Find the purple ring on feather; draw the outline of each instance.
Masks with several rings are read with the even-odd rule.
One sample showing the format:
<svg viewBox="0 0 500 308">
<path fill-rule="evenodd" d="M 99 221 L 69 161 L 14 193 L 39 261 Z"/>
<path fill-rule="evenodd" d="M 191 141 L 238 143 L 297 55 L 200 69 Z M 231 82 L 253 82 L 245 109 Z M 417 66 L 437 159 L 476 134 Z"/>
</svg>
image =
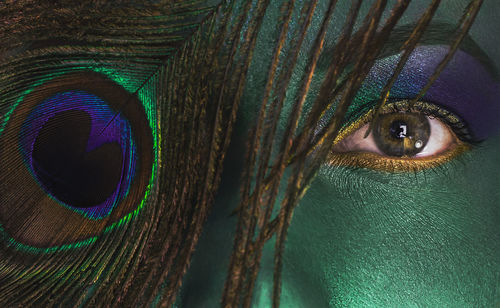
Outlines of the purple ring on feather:
<svg viewBox="0 0 500 308">
<path fill-rule="evenodd" d="M 19 143 L 22 155 L 32 174 L 44 191 L 64 206 L 84 215 L 88 218 L 97 219 L 107 216 L 118 203 L 126 197 L 135 174 L 137 158 L 136 147 L 130 124 L 122 115 L 114 110 L 101 98 L 85 91 L 78 90 L 58 93 L 46 99 L 34 108 L 23 123 L 19 137 Z"/>
</svg>

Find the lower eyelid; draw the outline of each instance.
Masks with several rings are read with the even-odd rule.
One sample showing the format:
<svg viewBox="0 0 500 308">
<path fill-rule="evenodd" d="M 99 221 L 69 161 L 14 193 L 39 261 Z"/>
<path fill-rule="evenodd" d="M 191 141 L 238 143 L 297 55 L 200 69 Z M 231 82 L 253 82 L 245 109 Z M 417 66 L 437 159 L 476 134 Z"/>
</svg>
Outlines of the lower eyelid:
<svg viewBox="0 0 500 308">
<path fill-rule="evenodd" d="M 408 172 L 416 172 L 428 169 L 436 168 L 455 159 L 464 153 L 470 150 L 470 146 L 464 143 L 460 143 L 451 150 L 436 156 L 431 156 L 416 158 L 409 158 L 387 157 L 374 153 L 366 152 L 360 152 L 350 153 L 346 152 L 342 153 L 331 153 L 327 161 L 327 164 L 333 167 L 339 167 L 343 166 L 347 167 L 371 169 L 393 173 Z"/>
</svg>

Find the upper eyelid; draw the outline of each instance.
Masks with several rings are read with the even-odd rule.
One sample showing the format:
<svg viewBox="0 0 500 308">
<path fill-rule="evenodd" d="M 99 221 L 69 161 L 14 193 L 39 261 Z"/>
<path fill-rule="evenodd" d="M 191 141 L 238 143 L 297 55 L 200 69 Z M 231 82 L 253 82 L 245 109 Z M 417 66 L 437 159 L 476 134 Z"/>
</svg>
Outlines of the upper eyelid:
<svg viewBox="0 0 500 308">
<path fill-rule="evenodd" d="M 469 34 L 467 34 L 456 55 L 460 53 L 466 54 L 477 62 L 477 70 L 485 70 L 484 79 L 487 75 L 494 83 L 498 83 L 500 88 L 500 76 L 494 63 L 472 38 Z M 421 48 L 427 48 L 431 49 L 449 46 L 448 44 L 452 39 L 456 29 L 453 25 L 442 23 L 431 23 L 427 29 L 415 51 L 417 51 Z M 388 42 L 384 45 L 384 49 L 376 60 L 372 68 L 376 67 L 384 61 L 387 63 L 395 63 L 390 65 L 396 65 L 398 59 L 401 54 L 400 47 L 404 42 L 413 29 L 413 25 L 397 26 Z M 346 127 L 354 120 L 358 119 L 374 106 L 376 102 L 376 97 L 372 97 L 367 101 L 365 99 L 363 104 L 352 109 L 348 113 L 345 120 Z M 334 47 L 327 47 L 323 50 L 318 63 L 318 70 L 325 73 L 331 58 L 334 51 Z M 393 99 L 406 99 L 411 98 L 411 94 L 402 96 L 394 95 L 394 90 L 389 93 Z M 463 114 L 460 118 L 467 124 L 467 116 Z M 431 98 L 430 102 L 442 105 L 437 101 Z M 485 139 L 478 136 L 477 141 Z M 368 81 L 368 75 L 365 81 Z M 355 103 L 350 105 L 354 107 Z M 409 79 L 413 78 L 412 74 Z M 444 103 L 443 107 L 447 108 Z M 471 137 L 466 139 L 472 140 Z M 360 91 L 356 97 L 362 92 Z"/>
<path fill-rule="evenodd" d="M 500 128 L 497 121 L 500 114 L 500 105 L 496 99 L 500 94 L 500 84 L 491 76 L 491 72 L 487 70 L 481 62 L 466 52 L 458 50 L 453 59 L 447 66 L 433 85 L 425 94 L 422 100 L 441 106 L 459 116 L 468 127 L 473 140 L 478 141 L 483 140 L 496 133 Z M 431 46 L 417 46 L 390 92 L 390 99 L 410 99 L 415 97 L 426 83 L 438 64 L 448 51 L 448 45 L 435 45 Z M 394 68 L 400 55 L 394 55 L 379 60 L 375 63 L 362 86 L 348 115 L 348 121 L 353 120 L 363 113 L 375 106 L 380 97 L 380 92 L 387 81 L 391 76 Z"/>
</svg>

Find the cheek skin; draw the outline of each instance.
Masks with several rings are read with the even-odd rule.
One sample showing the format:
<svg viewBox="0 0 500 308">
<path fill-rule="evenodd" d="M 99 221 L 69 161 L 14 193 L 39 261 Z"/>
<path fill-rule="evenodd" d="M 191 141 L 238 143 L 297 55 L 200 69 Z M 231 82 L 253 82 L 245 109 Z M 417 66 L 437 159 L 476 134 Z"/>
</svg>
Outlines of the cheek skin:
<svg viewBox="0 0 500 308">
<path fill-rule="evenodd" d="M 498 303 L 500 282 L 500 209 L 499 205 L 500 161 L 497 154 L 500 149 L 500 137 L 487 142 L 474 152 L 464 154 L 462 161 L 453 161 L 439 168 L 415 174 L 402 174 L 396 175 L 367 170 L 359 170 L 324 167 L 295 212 L 286 245 L 283 292 L 283 304 L 301 303 L 307 305 L 312 297 L 321 306 L 396 306 L 402 304 L 437 307 L 450 306 L 471 306 L 490 307 Z"/>
</svg>

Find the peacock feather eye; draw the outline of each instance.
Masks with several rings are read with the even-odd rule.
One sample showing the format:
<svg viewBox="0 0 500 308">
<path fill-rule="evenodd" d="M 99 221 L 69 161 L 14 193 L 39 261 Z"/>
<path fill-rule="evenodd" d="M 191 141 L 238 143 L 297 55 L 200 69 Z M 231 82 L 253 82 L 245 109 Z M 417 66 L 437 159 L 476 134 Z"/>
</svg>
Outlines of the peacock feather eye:
<svg viewBox="0 0 500 308">
<path fill-rule="evenodd" d="M 36 106 L 23 123 L 20 134 L 20 143 L 24 160 L 41 187 L 50 195 L 71 209 L 79 210 L 87 216 L 93 218 L 100 218 L 108 215 L 113 207 L 126 196 L 135 172 L 136 152 L 134 139 L 131 133 L 130 123 L 119 113 L 115 118 L 115 112 L 99 97 L 84 91 L 69 91 L 54 95 Z"/>
<path fill-rule="evenodd" d="M 0 220 L 5 231 L 14 239 L 23 244 L 38 247 L 47 247 L 72 243 L 98 235 L 107 227 L 137 208 L 144 196 L 150 179 L 153 159 L 153 144 L 152 135 L 144 109 L 138 99 L 114 82 L 92 71 L 63 75 L 33 89 L 14 110 L 0 138 L 0 168 L 3 180 L 0 184 L 0 189 L 9 194 L 0 194 Z"/>
</svg>

